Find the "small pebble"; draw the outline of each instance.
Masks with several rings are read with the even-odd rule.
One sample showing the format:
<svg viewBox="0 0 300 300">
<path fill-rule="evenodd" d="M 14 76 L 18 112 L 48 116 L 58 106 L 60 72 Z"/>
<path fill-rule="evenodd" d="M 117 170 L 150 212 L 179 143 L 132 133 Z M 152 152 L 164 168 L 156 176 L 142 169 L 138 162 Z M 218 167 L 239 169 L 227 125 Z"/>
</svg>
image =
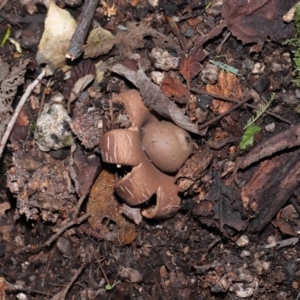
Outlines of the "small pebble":
<svg viewBox="0 0 300 300">
<path fill-rule="evenodd" d="M 251 252 L 246 250 L 243 250 L 240 255 L 242 258 L 245 257 L 249 257 L 251 254 Z"/>
<path fill-rule="evenodd" d="M 281 95 L 281 97 L 283 104 L 290 106 L 294 106 L 298 104 L 299 104 L 299 100 L 296 96 L 294 92 L 292 91 L 293 92 L 288 92 L 285 94 Z"/>
<path fill-rule="evenodd" d="M 282 65 L 276 62 L 273 62 L 271 66 L 271 69 L 273 73 L 282 71 Z"/>
<path fill-rule="evenodd" d="M 159 0 L 148 0 L 149 5 L 153 6 L 151 7 L 155 7 L 159 4 Z"/>
<path fill-rule="evenodd" d="M 270 132 L 274 132 L 275 128 L 275 123 L 273 122 L 265 126 L 266 131 Z"/>
<path fill-rule="evenodd" d="M 264 71 L 265 67 L 266 66 L 262 63 L 257 62 L 257 64 L 256 62 L 252 68 L 252 74 L 262 74 Z"/>
<path fill-rule="evenodd" d="M 18 293 L 20 294 L 17 294 L 16 298 L 22 300 L 27 300 L 28 299 L 27 295 L 23 293 Z"/>
<path fill-rule="evenodd" d="M 248 245 L 249 243 L 249 239 L 246 235 L 242 235 L 235 241 L 237 242 L 235 242 L 237 246 L 242 247 L 244 247 Z"/>
<path fill-rule="evenodd" d="M 70 256 L 72 252 L 72 242 L 68 239 L 64 237 L 60 237 L 58 240 L 56 245 L 58 249 L 61 253 L 65 255 Z"/>
<path fill-rule="evenodd" d="M 164 73 L 156 71 L 152 71 L 154 72 L 151 72 L 151 78 L 153 81 L 154 82 L 159 85 L 160 85 L 164 77 Z"/>
<path fill-rule="evenodd" d="M 208 64 L 202 71 L 201 78 L 202 81 L 207 84 L 215 84 L 217 81 L 218 80 L 218 76 L 219 70 L 217 66 L 212 64 Z"/>
<path fill-rule="evenodd" d="M 167 71 L 171 69 L 177 69 L 179 64 L 179 58 L 177 57 L 172 56 L 169 52 L 159 48 L 153 48 L 151 52 L 151 56 L 155 59 L 155 64 L 154 62 L 155 67 L 162 70 Z"/>
</svg>

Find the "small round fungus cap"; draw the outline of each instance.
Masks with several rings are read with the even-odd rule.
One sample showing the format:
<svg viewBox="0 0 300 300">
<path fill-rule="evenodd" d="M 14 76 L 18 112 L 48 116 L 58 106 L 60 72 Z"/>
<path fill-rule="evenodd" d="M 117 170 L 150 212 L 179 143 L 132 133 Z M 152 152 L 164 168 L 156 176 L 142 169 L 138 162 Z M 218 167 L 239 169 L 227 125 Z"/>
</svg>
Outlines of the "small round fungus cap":
<svg viewBox="0 0 300 300">
<path fill-rule="evenodd" d="M 177 172 L 192 152 L 193 148 L 192 140 L 189 134 L 184 130 L 170 122 L 162 122 L 155 122 L 146 124 L 143 128 L 142 134 L 142 138 L 143 148 L 149 158 L 155 166 L 159 169 L 164 172 L 171 173 Z"/>
</svg>

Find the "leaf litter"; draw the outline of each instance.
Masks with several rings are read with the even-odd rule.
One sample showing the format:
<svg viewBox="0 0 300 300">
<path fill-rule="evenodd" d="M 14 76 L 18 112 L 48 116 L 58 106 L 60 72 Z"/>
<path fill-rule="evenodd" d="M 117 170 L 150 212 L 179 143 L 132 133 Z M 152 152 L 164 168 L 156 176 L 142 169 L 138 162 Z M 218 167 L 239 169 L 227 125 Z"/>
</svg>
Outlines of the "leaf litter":
<svg viewBox="0 0 300 300">
<path fill-rule="evenodd" d="M 69 125 L 76 140 L 71 147 L 42 154 L 29 140 L 18 149 L 18 144 L 14 142 L 13 163 L 8 172 L 8 186 L 17 198 L 16 218 L 24 215 L 28 219 L 52 222 L 57 230 L 74 216 L 79 209 L 77 200 L 90 194 L 84 206 L 90 215 L 90 230 L 97 234 L 112 242 L 98 245 L 100 252 L 106 253 L 108 244 L 111 259 L 104 262 L 110 273 L 122 277 L 123 282 L 113 288 L 112 293 L 126 286 L 126 279 L 136 284 L 142 281 L 146 287 L 148 277 L 153 285 L 153 272 L 159 270 L 160 281 L 164 288 L 158 291 L 168 298 L 171 294 L 167 282 L 172 280 L 172 294 L 185 299 L 198 292 L 188 284 L 187 278 L 194 275 L 177 266 L 175 259 L 192 257 L 194 251 L 185 246 L 189 239 L 200 242 L 197 246 L 198 252 L 203 247 L 201 258 L 190 262 L 184 262 L 189 270 L 195 270 L 217 250 L 220 239 L 210 240 L 216 232 L 234 243 L 237 237 L 248 228 L 253 232 L 260 231 L 271 223 L 281 234 L 296 235 L 295 219 L 286 220 L 286 215 L 281 220 L 279 212 L 292 195 L 297 186 L 296 176 L 298 168 L 297 157 L 293 151 L 297 145 L 297 126 L 275 135 L 252 150 L 241 160 L 236 160 L 238 141 L 247 118 L 243 117 L 244 110 L 235 111 L 231 102 L 246 103 L 242 93 L 244 80 L 226 72 L 219 72 L 217 85 L 205 85 L 209 94 L 217 94 L 211 105 L 198 107 L 194 90 L 204 86 L 198 79 L 207 62 L 207 56 L 214 52 L 207 45 L 213 45 L 212 38 L 217 37 L 226 27 L 244 44 L 255 42 L 264 43 L 268 38 L 279 43 L 294 34 L 293 24 L 287 25 L 280 19 L 292 5 L 294 1 L 287 1 L 283 6 L 277 1 L 239 1 L 227 0 L 222 5 L 222 20 L 202 36 L 198 35 L 190 43 L 184 44 L 188 36 L 180 36 L 183 23 L 177 26 L 177 37 L 181 42 L 181 49 L 172 35 L 166 35 L 159 29 L 152 29 L 147 22 L 128 22 L 114 31 L 106 30 L 113 22 L 99 28 L 92 46 L 88 38 L 84 55 L 94 59 L 100 56 L 110 77 L 106 76 L 98 82 L 100 89 L 93 81 L 95 75 L 94 70 L 76 74 L 73 67 L 73 77 L 65 89 L 72 121 Z M 161 118 L 171 120 L 179 126 L 193 133 L 195 144 L 195 152 L 176 176 L 179 190 L 184 201 L 181 212 L 168 222 L 159 224 L 157 228 L 141 220 L 140 208 L 131 208 L 124 206 L 114 193 L 115 175 L 120 174 L 120 170 L 109 171 L 106 165 L 100 164 L 99 138 L 106 132 L 117 127 L 129 128 L 128 113 L 120 104 L 111 103 L 111 92 L 118 94 L 131 87 L 133 83 L 141 92 L 145 105 Z M 238 297 L 254 295 L 261 292 L 254 286 L 262 274 L 257 271 L 248 282 L 238 283 L 230 279 L 237 275 L 238 280 L 251 269 L 239 269 L 239 275 L 235 272 L 240 264 L 239 257 L 233 257 L 224 251 L 220 257 L 215 257 L 216 264 L 203 263 L 209 266 L 201 275 L 201 290 L 206 292 L 206 297 L 222 292 L 234 294 Z M 181 61 L 179 68 L 165 74 L 161 87 L 153 83 L 148 76 L 150 68 L 162 69 L 146 51 L 154 47 Z M 111 261 L 122 265 L 122 251 L 112 245 L 131 245 L 133 251 L 126 254 L 126 266 L 120 268 L 117 274 L 110 266 Z M 53 49 L 45 63 L 50 65 L 52 70 L 66 66 L 65 60 L 58 64 L 53 61 Z M 141 254 L 149 259 L 148 252 L 154 258 L 151 271 L 140 260 Z M 236 163 L 237 182 L 242 181 L 241 189 L 231 187 L 234 178 L 231 171 Z M 124 59 L 135 59 L 140 67 L 130 68 Z M 200 115 L 204 111 L 209 120 L 199 126 Z M 230 66 L 230 56 L 225 46 L 223 59 Z M 200 140 L 207 142 L 208 134 L 212 142 L 202 147 Z M 133 261 L 139 261 L 145 270 L 135 266 Z M 208 233 L 202 237 L 203 229 L 200 224 L 204 224 Z M 262 260 L 253 258 L 256 265 L 256 271 Z M 197 20 L 191 19 L 187 25 L 197 24 Z M 112 67 L 107 57 L 117 62 Z M 199 129 L 203 125 L 207 128 L 204 134 Z M 256 25 L 268 29 L 262 33 Z M 79 269 L 80 273 L 86 268 L 85 262 Z M 228 261 L 226 270 L 218 271 Z M 74 235 L 69 238 L 78 246 Z M 104 168 L 94 184 L 100 168 Z M 246 249 L 251 252 L 253 248 L 245 244 Z M 221 242 L 220 248 L 226 249 L 226 245 Z M 280 151 L 291 149 L 286 155 Z M 258 143 L 259 137 L 255 136 L 254 143 Z M 120 13 L 115 6 L 114 15 Z M 99 288 L 96 293 L 106 293 Z M 209 147 L 218 143 L 220 147 Z M 142 239 L 136 239 L 139 232 Z M 60 292 L 65 296 L 68 290 Z M 136 227 L 143 225 L 146 230 Z M 170 248 L 165 238 L 169 238 Z M 103 261 L 98 256 L 97 263 Z M 276 159 L 282 160 L 279 165 Z"/>
</svg>

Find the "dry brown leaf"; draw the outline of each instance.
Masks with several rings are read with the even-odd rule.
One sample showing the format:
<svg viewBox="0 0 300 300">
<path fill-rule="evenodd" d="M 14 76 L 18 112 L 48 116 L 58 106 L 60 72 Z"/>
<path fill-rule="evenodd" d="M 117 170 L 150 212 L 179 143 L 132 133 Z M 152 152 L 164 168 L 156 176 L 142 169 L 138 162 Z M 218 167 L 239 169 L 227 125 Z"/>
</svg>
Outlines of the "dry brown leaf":
<svg viewBox="0 0 300 300">
<path fill-rule="evenodd" d="M 191 53 L 191 54 L 184 59 L 181 64 L 179 70 L 181 74 L 185 79 L 189 83 L 195 76 L 199 74 L 203 67 L 200 63 L 207 56 L 207 52 L 200 46 L 197 46 Z"/>
<path fill-rule="evenodd" d="M 161 83 L 161 87 L 164 94 L 169 98 L 173 96 L 174 97 L 174 101 L 178 103 L 186 103 L 188 99 L 188 95 L 187 91 L 179 79 L 173 77 L 168 73 L 166 73 Z"/>
<path fill-rule="evenodd" d="M 228 0 L 224 2 L 222 9 L 222 16 L 227 21 L 229 29 L 231 30 L 232 34 L 242 41 L 244 43 L 263 42 L 269 37 L 276 42 L 282 42 L 289 38 L 293 37 L 296 29 L 292 23 L 288 24 L 283 21 L 283 17 L 285 14 L 298 0 L 291 0 L 287 1 L 277 0 L 254 0 L 250 1 L 246 0 Z"/>
<path fill-rule="evenodd" d="M 284 220 L 280 219 L 281 220 L 274 220 L 271 222 L 273 226 L 277 228 L 284 234 L 290 235 L 292 236 L 296 236 L 298 235 L 294 230 L 289 223 Z"/>
<path fill-rule="evenodd" d="M 218 83 L 215 85 L 209 85 L 209 83 L 206 87 L 207 92 L 217 94 L 237 100 L 242 98 L 243 96 L 240 84 L 240 82 L 237 76 L 231 73 L 222 71 L 219 74 L 218 79 Z M 229 110 L 232 106 L 232 103 L 225 101 L 214 99 L 212 102 L 210 109 L 216 114 L 220 114 L 224 113 Z"/>
<path fill-rule="evenodd" d="M 106 170 L 103 170 L 98 177 L 92 188 L 87 204 L 87 212 L 92 215 L 89 219 L 89 223 L 93 230 L 100 232 L 105 239 L 126 245 L 135 240 L 138 232 L 135 224 L 125 219 L 122 213 L 121 205 L 119 203 L 116 199 L 114 194 L 115 178 L 115 174 Z M 117 226 L 111 227 L 112 222 Z"/>
</svg>

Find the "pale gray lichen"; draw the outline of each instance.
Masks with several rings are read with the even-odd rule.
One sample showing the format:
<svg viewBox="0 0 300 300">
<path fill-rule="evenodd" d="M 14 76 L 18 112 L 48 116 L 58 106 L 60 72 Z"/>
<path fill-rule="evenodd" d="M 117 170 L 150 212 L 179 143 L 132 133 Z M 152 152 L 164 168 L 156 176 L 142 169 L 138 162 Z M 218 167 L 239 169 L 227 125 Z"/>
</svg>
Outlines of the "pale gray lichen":
<svg viewBox="0 0 300 300">
<path fill-rule="evenodd" d="M 61 94 L 57 94 L 51 99 L 50 103 L 45 104 L 41 114 L 38 119 L 36 125 L 34 136 L 35 141 L 41 151 L 57 150 L 71 145 L 73 140 L 72 135 L 70 128 L 71 119 L 68 114 L 62 103 L 63 97 Z"/>
</svg>

